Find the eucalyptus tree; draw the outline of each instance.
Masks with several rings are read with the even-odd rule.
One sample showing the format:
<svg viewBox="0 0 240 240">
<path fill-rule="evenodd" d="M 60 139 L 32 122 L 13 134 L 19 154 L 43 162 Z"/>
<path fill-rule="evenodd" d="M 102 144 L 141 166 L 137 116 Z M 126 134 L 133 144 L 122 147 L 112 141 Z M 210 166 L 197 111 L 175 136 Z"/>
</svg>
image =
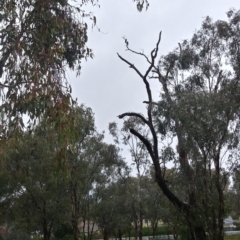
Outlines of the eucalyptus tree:
<svg viewBox="0 0 240 240">
<path fill-rule="evenodd" d="M 95 208 L 96 223 L 102 235 L 102 238 L 106 240 L 110 238 L 110 237 L 114 237 L 120 239 L 122 238 L 123 234 L 126 234 L 126 231 L 130 228 L 132 223 L 128 217 L 129 209 L 126 205 L 126 188 L 125 184 L 121 178 L 116 181 L 112 182 L 106 186 L 99 187 L 98 196 L 98 201 Z"/>
<path fill-rule="evenodd" d="M 14 229 L 28 234 L 29 236 L 34 232 L 40 231 L 43 235 L 45 240 L 49 240 L 54 229 L 60 222 L 64 222 L 67 217 L 68 208 L 70 207 L 70 203 L 68 199 L 66 179 L 66 175 L 64 170 L 56 168 L 55 151 L 57 147 L 56 140 L 56 135 L 54 129 L 43 123 L 37 126 L 33 132 L 28 131 L 26 132 L 18 133 L 16 138 L 12 138 L 7 142 L 2 169 L 8 174 L 11 184 L 14 185 L 14 191 L 9 198 L 11 203 L 8 211 L 4 216 L 14 227 Z"/>
<path fill-rule="evenodd" d="M 12 128 L 32 128 L 43 115 L 50 122 L 54 122 L 55 130 L 59 132 L 58 141 L 62 143 L 58 153 L 63 159 L 67 153 L 65 151 L 68 144 L 71 140 L 73 121 L 68 115 L 76 101 L 71 97 L 72 90 L 70 85 L 66 76 L 66 71 L 70 69 L 80 75 L 82 60 L 94 57 L 91 48 L 87 47 L 89 25 L 95 26 L 97 17 L 91 12 L 87 12 L 85 6 L 88 5 L 99 6 L 98 0 L 80 0 L 79 2 L 68 0 L 0 0 L 0 99 L 0 111 L 6 115 L 2 118 L 1 129 L 1 135 L 9 135 Z M 148 2 L 144 0 L 134 0 L 139 11 L 149 6 Z M 28 121 L 24 121 L 23 116 L 27 117 Z"/>
<path fill-rule="evenodd" d="M 106 188 L 113 182 L 116 181 L 116 177 L 118 173 L 118 168 L 124 167 L 124 164 L 119 156 L 117 148 L 113 145 L 108 145 L 102 141 L 102 135 L 97 135 L 96 133 L 88 139 L 85 139 L 84 146 L 82 145 L 78 150 L 82 151 L 74 160 L 72 159 L 70 165 L 70 180 L 69 178 L 70 185 L 69 189 L 72 203 L 72 224 L 75 239 L 78 239 L 80 235 L 85 239 L 91 239 L 94 224 L 99 223 L 98 219 L 100 218 L 96 213 L 98 207 Z M 82 222 L 82 229 L 78 229 L 79 221 Z"/>
<path fill-rule="evenodd" d="M 59 111 L 64 112 L 71 101 L 71 87 L 66 78 L 66 70 L 69 68 L 76 71 L 79 75 L 81 68 L 81 61 L 86 58 L 93 57 L 93 51 L 87 46 L 88 36 L 87 32 L 89 22 L 93 27 L 96 23 L 96 16 L 92 13 L 86 11 L 85 5 L 99 6 L 98 0 L 82 0 L 78 2 L 66 0 L 24 0 L 20 1 L 16 0 L 1 0 L 0 3 L 0 74 L 1 82 L 0 86 L 1 94 L 1 109 L 9 115 L 9 119 L 14 125 L 19 124 L 24 125 L 21 115 L 26 114 L 32 119 L 39 116 L 44 112 L 48 112 L 50 118 L 55 118 Z M 145 0 L 134 0 L 139 11 L 148 7 L 149 3 Z"/>
<path fill-rule="evenodd" d="M 58 151 L 54 152 L 60 163 L 65 160 L 67 146 L 72 139 L 73 129 L 73 119 L 68 117 L 71 111 L 75 102 L 71 95 L 71 87 L 66 77 L 66 72 L 69 68 L 74 71 L 80 74 L 82 60 L 93 56 L 91 49 L 86 45 L 88 40 L 87 33 L 88 26 L 85 19 L 91 19 L 94 25 L 97 19 L 90 13 L 83 11 L 83 5 L 87 3 L 96 4 L 98 1 L 80 1 L 78 5 L 74 6 L 71 1 L 59 0 L 24 0 L 20 1 L 14 0 L 0 0 L 0 88 L 1 96 L 0 109 L 2 118 L 1 127 L 1 136 L 7 138 L 11 136 L 12 129 L 20 129 L 24 130 L 32 128 L 43 118 L 51 124 L 59 134 L 57 134 L 59 146 Z M 5 144 L 2 138 L 0 143 Z M 59 158 L 61 155 L 61 162 Z"/>
<path fill-rule="evenodd" d="M 129 169 L 127 165 L 123 162 L 116 170 L 118 172 L 113 171 L 114 177 L 114 181 L 110 181 L 107 185 L 103 184 L 98 184 L 94 195 L 97 196 L 97 204 L 95 205 L 94 212 L 95 219 L 103 238 L 108 240 L 111 236 L 117 238 L 121 240 L 123 235 L 131 237 L 133 220 L 132 201 L 129 194 L 128 184 L 126 184 L 126 179 L 129 175 Z"/>
<path fill-rule="evenodd" d="M 0 0 L 0 24 L 1 28 L 0 41 L 0 53 L 1 58 L 0 62 L 1 92 L 1 108 L 7 115 L 11 125 L 25 125 L 22 118 L 22 114 L 27 114 L 30 120 L 40 116 L 44 113 L 48 113 L 49 118 L 54 119 L 59 126 L 59 131 L 67 122 L 63 123 L 64 118 L 63 114 L 68 109 L 72 100 L 71 95 L 71 87 L 68 83 L 66 77 L 66 72 L 67 68 L 75 70 L 80 73 L 82 59 L 92 57 L 92 51 L 86 46 L 87 40 L 87 24 L 80 19 L 92 18 L 94 23 L 95 19 L 90 13 L 83 12 L 82 6 L 89 1 L 81 1 L 77 6 L 71 5 L 70 1 L 36 0 L 30 1 Z M 94 4 L 96 1 L 90 1 Z"/>
<path fill-rule="evenodd" d="M 151 138 L 146 138 L 141 131 L 130 126 L 129 131 L 143 143 L 147 150 L 154 166 L 156 181 L 166 197 L 176 207 L 186 220 L 190 239 L 224 239 L 223 220 L 225 212 L 224 205 L 224 189 L 228 181 L 228 172 L 224 168 L 233 168 L 232 154 L 227 154 L 239 147 L 239 95 L 240 91 L 239 80 L 240 59 L 239 44 L 240 11 L 231 10 L 227 13 L 229 21 L 218 21 L 214 22 L 208 17 L 203 21 L 202 28 L 194 34 L 190 40 L 185 40 L 173 51 L 157 60 L 158 51 L 161 38 L 160 32 L 156 46 L 147 57 L 144 53 L 131 50 L 127 43 L 126 48 L 133 53 L 145 58 L 149 66 L 144 74 L 133 64 L 118 54 L 120 59 L 136 72 L 145 85 L 148 99 L 144 102 L 147 106 L 147 118 L 141 114 L 133 112 L 122 113 L 118 118 L 136 118 L 148 127 Z M 183 199 L 172 190 L 165 181 L 163 171 L 161 167 L 164 161 L 160 156 L 159 140 L 164 141 L 170 138 L 178 143 L 171 146 L 171 150 L 176 153 L 175 162 L 180 169 L 185 186 L 187 199 Z M 159 81 L 161 91 L 159 100 L 154 102 L 152 96 L 149 80 Z"/>
<path fill-rule="evenodd" d="M 146 170 L 148 169 L 150 161 L 149 160 L 148 154 L 142 142 L 135 136 L 131 136 L 128 131 L 129 128 L 132 127 L 143 133 L 146 138 L 148 137 L 148 131 L 145 127 L 143 123 L 133 116 L 124 122 L 122 129 L 118 129 L 117 124 L 114 122 L 109 124 L 109 129 L 110 133 L 113 137 L 116 144 L 124 144 L 128 149 L 130 153 L 131 159 L 130 157 L 131 166 L 132 170 L 136 171 L 136 177 L 132 177 L 130 173 L 122 177 L 125 182 L 127 189 L 126 196 L 128 200 L 131 207 L 132 216 L 132 220 L 134 225 L 135 238 L 142 239 L 142 232 L 144 215 L 145 201 L 146 200 L 144 197 L 145 194 L 143 190 L 144 189 Z"/>
<path fill-rule="evenodd" d="M 75 107 L 73 117 L 74 115 L 73 127 L 74 131 L 72 136 L 74 140 L 68 145 L 66 160 L 68 175 L 68 185 L 69 196 L 71 203 L 71 222 L 73 230 L 74 239 L 79 239 L 80 235 L 84 239 L 91 239 L 93 232 L 93 224 L 95 224 L 96 220 L 95 208 L 99 200 L 101 194 L 100 190 L 103 189 L 112 182 L 116 181 L 119 168 L 124 167 L 124 163 L 119 154 L 118 148 L 115 145 L 104 143 L 104 135 L 97 132 L 94 121 L 94 116 L 91 109 L 83 106 Z M 83 227 L 79 228 L 79 223 L 80 221 Z"/>
<path fill-rule="evenodd" d="M 2 194 L 4 201 L 0 201 L 2 205 L 9 202 L 9 211 L 5 213 L 14 225 L 16 230 L 23 231 L 29 235 L 33 232 L 40 231 L 46 240 L 50 239 L 54 230 L 56 233 L 60 226 L 71 226 L 74 239 L 79 239 L 80 235 L 85 239 L 91 239 L 92 235 L 92 229 L 89 229 L 89 223 L 95 221 L 96 217 L 94 213 L 94 209 L 99 200 L 99 190 L 115 181 L 118 172 L 124 165 L 117 148 L 113 145 L 104 143 L 102 134 L 97 133 L 94 123 L 94 117 L 91 109 L 83 106 L 75 106 L 69 114 L 68 117 L 73 119 L 72 133 L 71 138 L 65 150 L 66 155 L 65 157 L 66 161 L 62 161 L 62 153 L 58 151 L 62 146 L 58 136 L 60 133 L 56 132 L 53 123 L 50 123 L 43 118 L 41 122 L 35 126 L 34 130 L 22 131 L 21 128 L 12 130 L 13 137 L 5 139 L 6 141 L 2 164 L 2 172 L 10 178 L 6 178 L 11 184 L 2 183 L 4 187 Z M 78 227 L 81 222 L 86 226 L 81 229 Z M 89 230 L 85 234 L 85 229 Z"/>
</svg>

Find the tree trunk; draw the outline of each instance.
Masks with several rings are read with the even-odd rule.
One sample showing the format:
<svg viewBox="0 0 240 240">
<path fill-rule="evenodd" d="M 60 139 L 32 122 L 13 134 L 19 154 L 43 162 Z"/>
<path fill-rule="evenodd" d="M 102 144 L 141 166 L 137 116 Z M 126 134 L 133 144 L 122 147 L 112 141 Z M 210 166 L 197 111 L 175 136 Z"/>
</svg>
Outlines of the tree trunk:
<svg viewBox="0 0 240 240">
<path fill-rule="evenodd" d="M 86 226 L 86 220 L 85 216 L 82 220 L 82 230 L 83 240 L 86 240 L 85 228 Z"/>
<path fill-rule="evenodd" d="M 44 219 L 43 222 L 43 227 L 42 225 L 43 229 L 44 240 L 50 240 L 51 236 L 51 229 L 48 228 L 48 225 L 46 219 Z"/>
<path fill-rule="evenodd" d="M 138 234 L 138 236 L 139 240 L 142 240 L 142 228 L 143 222 L 142 209 L 142 205 L 140 202 L 140 206 L 139 219 Z"/>
<path fill-rule="evenodd" d="M 51 231 L 47 231 L 49 230 L 46 228 L 44 228 L 44 233 L 43 231 L 44 235 L 44 240 L 50 240 L 51 236 Z"/>
<path fill-rule="evenodd" d="M 43 215 L 42 224 L 43 230 L 44 240 L 50 240 L 51 236 L 52 228 L 52 223 L 47 221 L 46 214 L 46 203 L 44 200 L 43 204 L 44 208 L 43 206 Z"/>
<path fill-rule="evenodd" d="M 138 240 L 138 226 L 137 219 L 135 219 L 134 224 L 134 232 L 135 240 Z"/>
<path fill-rule="evenodd" d="M 78 227 L 78 221 L 76 219 L 72 219 L 72 226 L 73 232 L 74 240 L 79 240 L 78 236 L 79 232 Z"/>
<path fill-rule="evenodd" d="M 74 240 L 79 240 L 79 230 L 78 225 L 79 221 L 78 223 L 79 210 L 78 199 L 75 185 L 74 184 L 73 182 L 72 185 L 72 193 L 71 197 L 72 205 L 72 217 L 71 221 L 72 227 L 73 232 Z"/>
<path fill-rule="evenodd" d="M 152 234 L 154 238 L 156 236 L 156 232 L 158 224 L 158 220 L 153 221 L 155 220 L 153 220 L 151 223 L 152 227 Z"/>
<path fill-rule="evenodd" d="M 218 240 L 224 240 L 224 230 L 223 226 L 224 218 L 224 199 L 223 190 L 221 185 L 220 172 L 220 168 L 219 164 L 220 158 L 220 153 L 218 152 L 215 157 L 214 160 L 216 172 L 216 186 L 218 193 Z"/>
<path fill-rule="evenodd" d="M 90 234 L 89 232 L 88 240 L 91 240 L 92 238 L 94 228 L 95 224 L 95 222 L 93 222 L 91 230 Z"/>
<path fill-rule="evenodd" d="M 195 230 L 195 239 L 193 240 L 207 240 L 207 236 L 204 228 L 202 227 L 196 227 Z"/>
<path fill-rule="evenodd" d="M 103 238 L 104 240 L 108 240 L 108 233 L 106 229 L 104 229 L 103 232 Z"/>
<path fill-rule="evenodd" d="M 121 240 L 122 240 L 122 236 L 121 229 L 119 229 L 118 232 L 118 239 Z"/>
</svg>

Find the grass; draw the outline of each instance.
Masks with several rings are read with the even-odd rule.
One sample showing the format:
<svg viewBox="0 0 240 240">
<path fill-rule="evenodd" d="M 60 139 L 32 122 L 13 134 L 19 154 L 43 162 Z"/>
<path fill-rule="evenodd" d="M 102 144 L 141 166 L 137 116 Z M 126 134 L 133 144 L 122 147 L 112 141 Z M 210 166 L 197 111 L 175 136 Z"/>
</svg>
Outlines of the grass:
<svg viewBox="0 0 240 240">
<path fill-rule="evenodd" d="M 233 235 L 225 236 L 224 240 L 240 240 L 240 235 L 239 234 L 237 235 Z"/>
</svg>

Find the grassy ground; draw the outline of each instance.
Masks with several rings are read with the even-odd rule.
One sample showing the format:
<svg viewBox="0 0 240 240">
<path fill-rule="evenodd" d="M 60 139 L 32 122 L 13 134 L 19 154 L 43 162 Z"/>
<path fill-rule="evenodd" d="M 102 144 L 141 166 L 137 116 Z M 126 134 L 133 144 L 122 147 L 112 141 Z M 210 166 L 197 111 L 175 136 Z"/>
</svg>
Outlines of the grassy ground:
<svg viewBox="0 0 240 240">
<path fill-rule="evenodd" d="M 228 240 L 240 240 L 240 235 L 231 235 L 229 236 L 225 236 L 225 238 L 223 239 Z"/>
</svg>

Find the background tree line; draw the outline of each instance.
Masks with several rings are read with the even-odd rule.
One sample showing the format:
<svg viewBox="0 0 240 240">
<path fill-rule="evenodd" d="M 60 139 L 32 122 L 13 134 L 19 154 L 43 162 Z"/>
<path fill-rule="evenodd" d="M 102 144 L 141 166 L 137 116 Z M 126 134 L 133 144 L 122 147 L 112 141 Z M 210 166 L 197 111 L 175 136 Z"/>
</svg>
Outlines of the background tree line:
<svg viewBox="0 0 240 240">
<path fill-rule="evenodd" d="M 104 143 L 103 134 L 98 133 L 94 124 L 94 115 L 90 109 L 82 105 L 74 107 L 73 111 L 75 122 L 75 144 L 69 145 L 66 151 L 64 166 L 57 162 L 56 155 L 59 146 L 57 134 L 52 126 L 43 119 L 35 127 L 33 131 L 26 131 L 14 130 L 11 138 L 6 140 L 5 146 L 2 150 L 3 158 L 1 162 L 0 176 L 1 180 L 1 201 L 0 205 L 1 223 L 9 230 L 8 239 L 28 239 L 42 235 L 45 240 L 53 239 L 87 239 L 102 238 L 106 240 L 112 237 L 120 239 L 124 237 L 134 237 L 140 239 L 147 234 L 153 236 L 160 234 L 160 224 L 164 223 L 167 231 L 161 233 L 170 233 L 174 235 L 174 239 L 187 239 L 189 232 L 183 214 L 178 212 L 159 189 L 155 181 L 154 167 L 150 162 L 145 148 L 137 138 L 129 135 L 128 130 L 129 124 L 133 124 L 143 131 L 143 125 L 136 121 L 126 121 L 122 129 L 118 129 L 115 123 L 109 124 L 110 131 L 114 137 L 115 145 Z M 183 200 L 187 201 L 189 192 L 188 183 L 184 178 L 180 167 L 169 168 L 162 166 L 165 181 L 169 188 Z M 238 212 L 239 188 L 238 180 L 239 174 L 235 168 L 232 188 L 229 185 L 229 180 L 223 179 L 224 188 L 223 192 L 225 201 L 225 216 L 232 214 L 235 218 L 239 217 Z M 129 146 L 131 157 L 131 165 L 127 165 L 120 154 L 118 146 L 121 142 Z M 160 155 L 166 160 L 176 161 L 173 150 L 168 147 L 164 146 Z M 218 211 L 217 200 L 218 194 L 216 189 L 212 189 L 211 195 L 216 204 L 211 206 L 211 210 Z M 209 210 L 200 205 L 200 211 Z M 137 173 L 132 175 L 133 169 L 137 169 Z M 212 169 L 213 180 L 215 174 Z M 231 175 L 228 171 L 224 173 Z M 203 197 L 201 193 L 201 202 Z"/>
<path fill-rule="evenodd" d="M 156 234 L 158 222 L 163 219 L 164 214 L 168 218 L 164 209 L 165 200 L 160 200 L 164 197 L 159 191 L 151 174 L 151 167 L 145 163 L 144 172 L 140 174 L 140 170 L 136 177 L 132 176 L 130 167 L 126 165 L 119 153 L 119 149 L 116 145 L 106 144 L 103 140 L 103 134 L 99 134 L 95 129 L 93 112 L 85 106 L 74 107 L 73 113 L 75 120 L 75 144 L 68 146 L 65 166 L 61 166 L 55 158 L 59 147 L 57 134 L 52 126 L 43 119 L 35 127 L 33 131 L 27 131 L 13 130 L 14 138 L 7 139 L 4 148 L 0 174 L 1 180 L 1 224 L 5 225 L 9 232 L 7 239 L 29 239 L 33 236 L 42 235 L 45 240 L 53 238 L 59 239 L 74 238 L 92 239 L 94 237 L 102 237 L 106 240 L 114 236 L 121 239 L 123 235 L 130 237 L 142 238 L 143 232 L 143 221 L 149 221 L 149 227 L 152 226 L 152 234 Z M 141 154 L 132 158 L 134 165 L 146 159 L 146 155 Z M 145 152 L 141 145 L 136 148 L 136 152 Z M 95 230 L 94 225 L 97 226 L 98 231 Z"/>
</svg>

